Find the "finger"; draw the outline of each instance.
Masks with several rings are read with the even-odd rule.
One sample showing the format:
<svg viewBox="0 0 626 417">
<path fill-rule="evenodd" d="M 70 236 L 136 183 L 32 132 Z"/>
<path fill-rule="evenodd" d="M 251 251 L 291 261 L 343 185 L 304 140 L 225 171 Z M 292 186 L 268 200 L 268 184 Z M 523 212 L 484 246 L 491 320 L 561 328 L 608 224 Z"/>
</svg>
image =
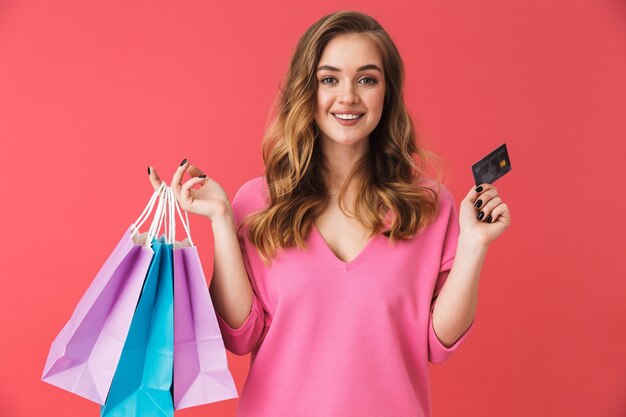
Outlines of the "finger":
<svg viewBox="0 0 626 417">
<path fill-rule="evenodd" d="M 478 200 L 480 195 L 488 190 L 492 189 L 496 189 L 491 184 L 487 183 L 483 183 L 476 186 L 474 186 L 471 188 L 466 196 L 466 199 L 475 205 L 476 201 Z"/>
<path fill-rule="evenodd" d="M 198 167 L 193 165 L 189 165 L 187 172 L 191 177 L 195 177 L 199 176 L 203 174 L 202 170 Z"/>
<path fill-rule="evenodd" d="M 499 217 L 500 217 L 506 212 L 508 208 L 506 204 L 505 203 L 501 203 L 493 209 L 491 213 L 492 219 L 492 223 L 497 221 Z"/>
<path fill-rule="evenodd" d="M 482 183 L 477 186 L 471 187 L 473 188 L 469 191 L 474 191 L 478 194 L 482 194 L 481 193 L 491 189 L 496 190 L 498 189 L 492 184 L 488 183 Z"/>
<path fill-rule="evenodd" d="M 478 219 L 487 222 L 491 222 L 492 219 L 489 218 L 490 215 L 493 219 L 493 213 L 492 215 L 493 210 L 499 206 L 502 202 L 501 197 L 497 196 L 488 201 L 488 203 L 483 206 L 482 207 L 480 211 L 484 213 L 482 219 Z"/>
<path fill-rule="evenodd" d="M 206 178 L 200 177 L 195 177 L 188 180 L 181 186 L 180 191 L 181 198 L 179 199 L 179 203 L 184 210 L 189 210 L 194 200 L 192 193 L 192 187 L 197 184 L 199 184 L 206 180 Z"/>
<path fill-rule="evenodd" d="M 160 186 L 162 182 L 157 173 L 155 168 L 149 165 L 148 169 L 149 175 L 149 179 L 151 183 L 155 190 L 157 190 Z"/>
<path fill-rule="evenodd" d="M 173 175 L 171 185 L 172 190 L 175 196 L 182 206 L 181 191 L 181 184 L 184 173 L 188 169 L 189 165 L 187 159 L 184 159 Z"/>
<path fill-rule="evenodd" d="M 492 188 L 493 189 L 484 190 L 480 192 L 474 204 L 475 209 L 484 209 L 489 203 L 491 201 L 496 198 L 499 198 L 497 194 L 497 190 Z"/>
</svg>

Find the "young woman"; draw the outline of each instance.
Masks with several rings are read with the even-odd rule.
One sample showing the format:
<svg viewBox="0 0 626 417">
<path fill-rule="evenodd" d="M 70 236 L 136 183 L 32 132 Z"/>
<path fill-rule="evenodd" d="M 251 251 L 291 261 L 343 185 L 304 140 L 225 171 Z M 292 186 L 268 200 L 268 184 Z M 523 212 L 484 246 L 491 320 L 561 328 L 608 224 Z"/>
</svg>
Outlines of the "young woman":
<svg viewBox="0 0 626 417">
<path fill-rule="evenodd" d="M 448 358 L 465 339 L 474 322 L 479 276 L 490 243 L 510 225 L 509 209 L 490 183 L 471 188 L 457 212 L 452 194 L 438 181 L 426 177 L 417 162 L 432 154 L 418 147 L 413 125 L 403 102 L 403 65 L 397 49 L 385 30 L 372 18 L 359 12 L 341 11 L 323 17 L 306 31 L 297 45 L 274 111 L 274 117 L 264 139 L 265 174 L 248 181 L 238 190 L 231 205 L 221 185 L 184 160 L 173 176 L 172 187 L 183 209 L 210 218 L 215 238 L 215 261 L 210 290 L 226 347 L 237 355 L 251 354 L 251 368 L 239 400 L 238 417 L 431 416 L 428 362 L 439 363 Z M 148 169 L 154 188 L 162 182 L 154 169 Z M 193 177 L 182 183 L 184 172 Z"/>
</svg>

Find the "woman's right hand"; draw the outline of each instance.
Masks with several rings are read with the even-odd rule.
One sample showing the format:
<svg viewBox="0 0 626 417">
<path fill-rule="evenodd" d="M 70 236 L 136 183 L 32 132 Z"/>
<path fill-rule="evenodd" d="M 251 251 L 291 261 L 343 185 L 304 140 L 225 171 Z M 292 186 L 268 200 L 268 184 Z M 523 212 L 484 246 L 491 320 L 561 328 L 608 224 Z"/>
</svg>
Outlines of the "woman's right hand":
<svg viewBox="0 0 626 417">
<path fill-rule="evenodd" d="M 171 187 L 176 198 L 181 208 L 188 212 L 197 214 L 206 217 L 211 220 L 217 217 L 228 214 L 232 209 L 227 194 L 217 182 L 203 174 L 202 170 L 192 165 L 185 159 L 177 169 L 172 178 Z M 149 167 L 150 173 L 149 178 L 154 189 L 158 189 L 162 181 L 159 177 L 154 167 Z M 183 176 L 186 171 L 192 177 L 183 184 L 181 184 Z M 200 188 L 193 189 L 192 186 L 199 184 Z"/>
</svg>

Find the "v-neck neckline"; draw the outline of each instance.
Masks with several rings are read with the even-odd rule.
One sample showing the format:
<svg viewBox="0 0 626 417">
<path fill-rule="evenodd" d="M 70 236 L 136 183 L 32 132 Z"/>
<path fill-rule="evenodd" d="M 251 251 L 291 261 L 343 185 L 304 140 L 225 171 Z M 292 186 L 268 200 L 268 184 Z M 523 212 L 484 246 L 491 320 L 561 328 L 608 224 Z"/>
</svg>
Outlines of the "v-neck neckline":
<svg viewBox="0 0 626 417">
<path fill-rule="evenodd" d="M 337 263 L 345 269 L 351 268 L 356 263 L 360 261 L 375 243 L 376 240 L 380 238 L 381 233 L 379 232 L 370 238 L 365 245 L 355 257 L 349 261 L 344 261 L 337 256 L 319 230 L 314 221 L 312 221 L 312 229 L 314 234 L 316 235 L 324 249 L 333 260 L 333 262 Z M 384 227 L 388 227 L 389 216 L 391 212 L 389 208 L 385 214 Z"/>
<path fill-rule="evenodd" d="M 350 267 L 360 260 L 373 244 L 376 239 L 378 238 L 380 233 L 378 233 L 371 237 L 365 245 L 355 257 L 348 261 L 345 261 L 339 258 L 332 249 L 317 227 L 313 221 L 312 224 L 312 228 L 315 234 L 318 238 L 320 242 L 324 249 L 334 261 L 336 263 L 346 268 Z"/>
</svg>

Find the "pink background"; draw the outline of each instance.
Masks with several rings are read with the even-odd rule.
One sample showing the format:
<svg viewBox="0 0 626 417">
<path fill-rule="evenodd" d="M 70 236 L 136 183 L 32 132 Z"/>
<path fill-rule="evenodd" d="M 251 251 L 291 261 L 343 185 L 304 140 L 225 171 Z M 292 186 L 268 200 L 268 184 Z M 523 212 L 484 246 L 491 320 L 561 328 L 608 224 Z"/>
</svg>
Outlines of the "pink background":
<svg viewBox="0 0 626 417">
<path fill-rule="evenodd" d="M 151 193 L 146 167 L 153 164 L 167 182 L 182 159 L 187 158 L 220 183 L 231 197 L 243 182 L 262 173 L 261 140 L 269 110 L 297 39 L 320 16 L 339 9 L 356 9 L 373 15 L 391 33 L 405 61 L 407 78 L 405 97 L 425 145 L 443 156 L 448 174 L 446 183 L 459 203 L 473 184 L 470 165 L 506 141 L 514 170 L 495 184 L 512 214 L 512 226 L 491 246 L 481 276 L 477 326 L 460 351 L 445 364 L 432 366 L 434 417 L 626 416 L 626 275 L 624 271 L 625 196 L 623 163 L 626 135 L 626 6 L 615 0 L 397 2 L 389 1 L 248 2 L 76 1 L 1 1 L 0 5 L 0 168 L 6 191 L 1 200 L 2 228 L 0 243 L 0 359 L 0 416 L 98 416 L 99 405 L 39 381 L 49 348 L 110 251 L 143 208 Z M 213 239 L 209 221 L 192 215 L 192 228 L 208 280 L 211 276 Z M 235 416 L 236 399 L 177 412 L 178 416 Z M 228 354 L 230 366 L 241 393 L 250 358 Z"/>
</svg>

